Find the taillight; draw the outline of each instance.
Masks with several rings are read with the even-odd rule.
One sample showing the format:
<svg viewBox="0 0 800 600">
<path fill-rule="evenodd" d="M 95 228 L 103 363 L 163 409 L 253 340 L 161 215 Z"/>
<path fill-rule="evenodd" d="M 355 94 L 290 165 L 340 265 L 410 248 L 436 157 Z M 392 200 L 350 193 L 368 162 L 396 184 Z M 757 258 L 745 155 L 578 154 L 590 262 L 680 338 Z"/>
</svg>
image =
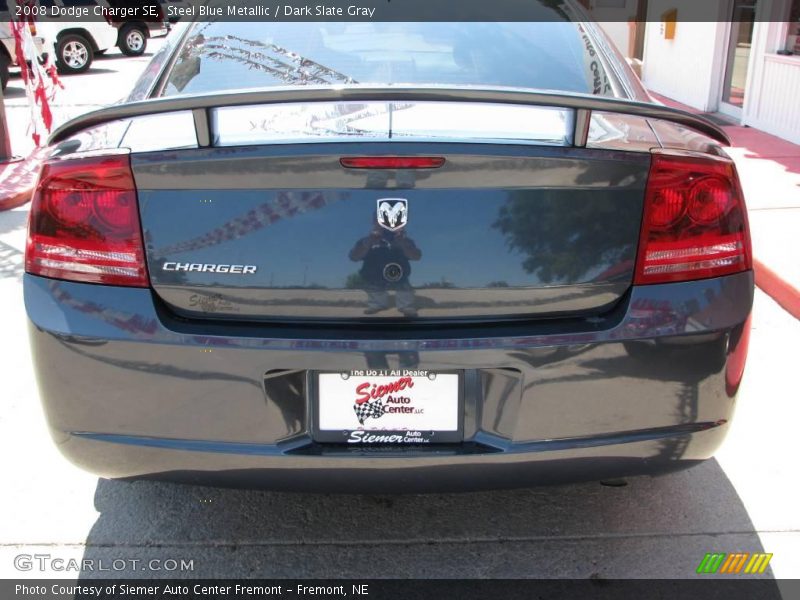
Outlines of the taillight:
<svg viewBox="0 0 800 600">
<path fill-rule="evenodd" d="M 719 157 L 664 151 L 654 151 L 647 186 L 640 242 L 634 283 L 639 285 L 709 278 L 752 269 L 751 247 L 745 205 L 737 174 L 732 161 Z"/>
<path fill-rule="evenodd" d="M 59 279 L 124 286 L 147 287 L 149 282 L 145 264 L 136 192 L 128 155 L 114 155 L 48 161 L 43 165 L 38 184 L 32 201 L 25 261 L 26 271 L 32 274 Z"/>
<path fill-rule="evenodd" d="M 394 156 L 367 156 L 365 157 L 341 157 L 340 164 L 344 167 L 348 168 L 369 169 L 429 169 L 441 167 L 446 161 L 443 157 L 414 156 L 410 157 Z"/>
</svg>

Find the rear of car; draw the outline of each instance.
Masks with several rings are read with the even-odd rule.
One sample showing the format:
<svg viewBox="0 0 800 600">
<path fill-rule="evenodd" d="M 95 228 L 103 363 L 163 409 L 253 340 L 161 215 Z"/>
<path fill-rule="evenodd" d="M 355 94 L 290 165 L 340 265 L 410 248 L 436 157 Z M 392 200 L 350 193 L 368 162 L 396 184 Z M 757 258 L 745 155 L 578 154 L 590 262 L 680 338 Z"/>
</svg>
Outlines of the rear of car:
<svg viewBox="0 0 800 600">
<path fill-rule="evenodd" d="M 25 299 L 40 390 L 53 435 L 62 451 L 79 465 L 108 477 L 154 477 L 301 489 L 376 490 L 468 489 L 657 473 L 691 466 L 713 455 L 729 427 L 746 356 L 753 285 L 746 210 L 734 166 L 721 149 L 725 134 L 698 117 L 653 104 L 592 24 L 573 22 L 570 12 L 542 5 L 556 16 L 540 23 L 208 23 L 182 28 L 136 86 L 129 103 L 80 118 L 57 131 L 34 198 L 26 258 Z"/>
</svg>

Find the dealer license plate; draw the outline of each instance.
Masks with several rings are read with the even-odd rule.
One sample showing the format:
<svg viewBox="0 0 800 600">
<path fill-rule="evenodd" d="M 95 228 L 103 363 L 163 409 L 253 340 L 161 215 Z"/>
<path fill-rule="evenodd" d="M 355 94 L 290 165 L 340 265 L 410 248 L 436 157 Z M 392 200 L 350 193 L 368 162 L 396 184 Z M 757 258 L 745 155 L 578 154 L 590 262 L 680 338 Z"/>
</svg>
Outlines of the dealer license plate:
<svg viewBox="0 0 800 600">
<path fill-rule="evenodd" d="M 316 400 L 314 404 L 313 433 L 316 441 L 352 444 L 420 444 L 457 442 L 462 440 L 462 413 L 461 374 L 453 372 L 396 369 L 381 371 L 373 370 L 326 373 L 318 373 L 316 380 Z"/>
</svg>

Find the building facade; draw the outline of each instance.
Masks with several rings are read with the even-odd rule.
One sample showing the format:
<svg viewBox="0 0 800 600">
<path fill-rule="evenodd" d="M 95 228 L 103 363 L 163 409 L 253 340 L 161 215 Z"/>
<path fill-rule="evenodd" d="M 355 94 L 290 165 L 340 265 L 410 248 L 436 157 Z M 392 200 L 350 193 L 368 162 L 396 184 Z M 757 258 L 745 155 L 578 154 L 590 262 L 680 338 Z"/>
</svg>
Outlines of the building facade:
<svg viewBox="0 0 800 600">
<path fill-rule="evenodd" d="M 704 6 L 704 10 L 718 10 L 719 21 L 683 21 L 683 15 L 690 16 L 698 0 L 649 0 L 642 56 L 642 79 L 650 90 L 705 112 L 720 112 L 741 124 L 754 127 L 796 143 L 800 144 L 800 0 L 702 0 L 715 7 Z"/>
<path fill-rule="evenodd" d="M 641 74 L 645 85 L 652 91 L 702 111 L 722 113 L 738 123 L 757 128 L 800 145 L 800 0 L 641 0 L 589 0 L 589 8 L 602 20 L 601 14 L 617 22 L 601 23 L 623 54 L 642 61 Z M 643 14 L 647 15 L 645 24 L 640 21 Z"/>
</svg>

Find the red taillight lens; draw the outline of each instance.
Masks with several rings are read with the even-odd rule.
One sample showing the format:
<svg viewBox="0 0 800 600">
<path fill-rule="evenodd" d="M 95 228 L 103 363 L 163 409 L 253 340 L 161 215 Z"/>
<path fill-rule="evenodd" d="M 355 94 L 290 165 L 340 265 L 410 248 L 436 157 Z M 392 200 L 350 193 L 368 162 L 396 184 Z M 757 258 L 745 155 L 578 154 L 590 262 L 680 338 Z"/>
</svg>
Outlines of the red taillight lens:
<svg viewBox="0 0 800 600">
<path fill-rule="evenodd" d="M 714 277 L 752 269 L 751 249 L 745 204 L 733 162 L 723 158 L 656 150 L 653 154 L 647 187 L 640 243 L 634 283 L 638 285 L 690 280 Z"/>
<path fill-rule="evenodd" d="M 145 263 L 135 187 L 128 155 L 114 155 L 78 159 L 54 160 L 44 164 L 32 202 L 25 261 L 27 273 L 53 278 L 124 286 L 147 287 L 149 283 Z"/>
<path fill-rule="evenodd" d="M 654 227 L 661 229 L 674 225 L 682 217 L 685 212 L 686 208 L 685 196 L 681 191 L 670 188 L 665 188 L 653 194 L 651 207 L 650 222 Z"/>
<path fill-rule="evenodd" d="M 731 183 L 719 177 L 711 176 L 699 180 L 694 183 L 688 197 L 688 215 L 695 223 L 703 225 L 712 225 L 725 215 L 735 197 L 735 191 Z"/>
<path fill-rule="evenodd" d="M 444 157 L 420 157 L 376 156 L 374 157 L 341 157 L 340 164 L 344 167 L 348 168 L 369 169 L 428 169 L 441 167 L 445 162 Z"/>
</svg>

